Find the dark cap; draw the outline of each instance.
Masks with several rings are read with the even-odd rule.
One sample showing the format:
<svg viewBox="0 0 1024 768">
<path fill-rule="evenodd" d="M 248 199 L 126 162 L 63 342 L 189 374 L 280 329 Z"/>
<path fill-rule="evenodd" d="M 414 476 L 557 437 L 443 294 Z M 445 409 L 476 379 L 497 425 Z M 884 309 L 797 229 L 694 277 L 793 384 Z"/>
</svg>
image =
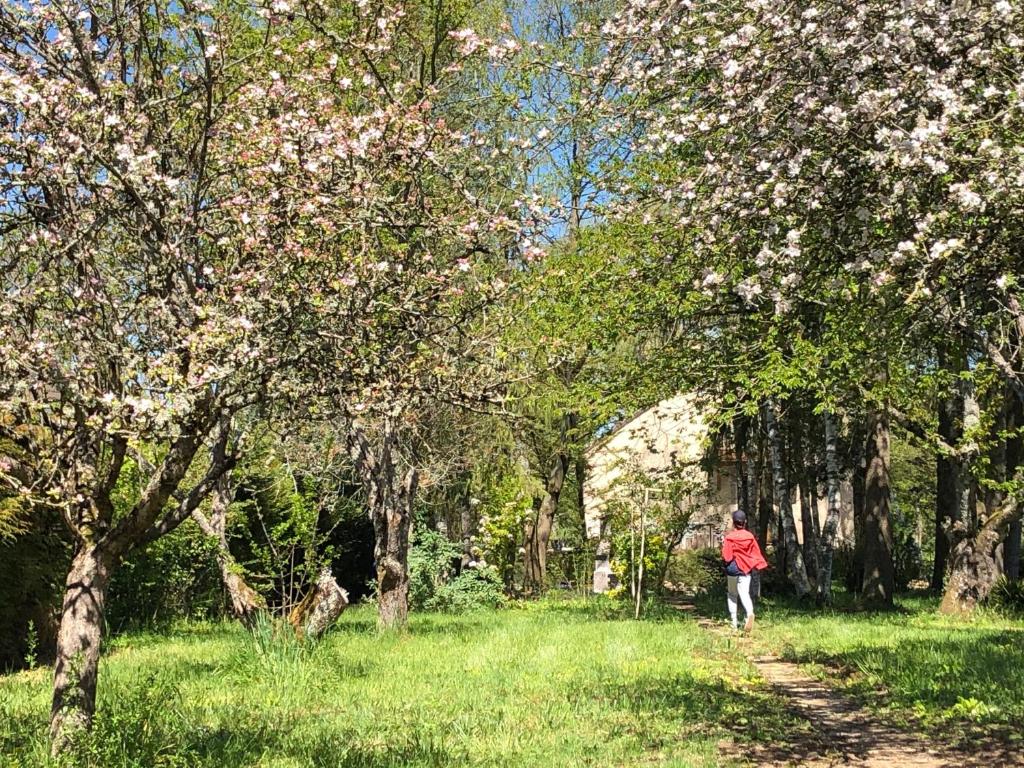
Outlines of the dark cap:
<svg viewBox="0 0 1024 768">
<path fill-rule="evenodd" d="M 745 526 L 747 521 L 747 516 L 745 512 L 740 509 L 736 509 L 732 514 L 732 519 L 734 524 L 741 526 Z"/>
</svg>

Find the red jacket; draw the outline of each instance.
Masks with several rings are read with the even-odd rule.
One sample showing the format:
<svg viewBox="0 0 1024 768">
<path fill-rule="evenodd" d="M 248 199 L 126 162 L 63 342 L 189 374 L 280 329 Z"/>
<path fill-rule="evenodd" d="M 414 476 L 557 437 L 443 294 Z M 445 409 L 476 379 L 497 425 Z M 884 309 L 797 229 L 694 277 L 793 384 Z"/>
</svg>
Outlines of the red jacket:
<svg viewBox="0 0 1024 768">
<path fill-rule="evenodd" d="M 749 574 L 755 569 L 759 570 L 768 568 L 768 564 L 762 554 L 756 539 L 750 531 L 745 529 L 735 529 L 726 534 L 722 548 L 722 559 L 727 563 L 735 559 L 737 565 L 744 574 Z"/>
</svg>

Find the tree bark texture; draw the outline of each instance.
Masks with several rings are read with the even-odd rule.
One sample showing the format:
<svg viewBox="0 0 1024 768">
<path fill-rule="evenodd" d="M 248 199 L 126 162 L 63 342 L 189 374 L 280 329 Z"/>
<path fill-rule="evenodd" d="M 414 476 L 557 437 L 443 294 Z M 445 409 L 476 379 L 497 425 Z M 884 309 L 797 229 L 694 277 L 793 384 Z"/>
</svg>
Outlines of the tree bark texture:
<svg viewBox="0 0 1024 768">
<path fill-rule="evenodd" d="M 944 585 L 947 570 L 952 526 L 960 519 L 959 486 L 960 461 L 955 457 L 940 454 L 936 458 L 935 546 L 935 556 L 930 583 L 932 590 L 941 591 Z M 938 407 L 938 433 L 943 442 L 951 446 L 958 445 L 962 437 L 963 401 L 960 396 L 949 396 L 941 400 Z"/>
<path fill-rule="evenodd" d="M 865 537 L 864 525 L 865 509 L 866 462 L 863 447 L 863 441 L 859 441 L 860 448 L 855 459 L 852 481 L 852 493 L 854 533 L 853 561 L 845 579 L 847 588 L 852 592 L 859 594 L 863 585 Z"/>
<path fill-rule="evenodd" d="M 771 479 L 768 475 L 768 463 L 765 451 L 763 444 L 759 452 L 757 472 L 758 502 L 758 541 L 762 552 L 767 552 L 769 533 L 772 527 L 773 509 L 772 486 Z"/>
<path fill-rule="evenodd" d="M 231 615 L 247 628 L 251 629 L 260 613 L 266 609 L 265 601 L 246 581 L 242 574 L 242 570 L 230 552 L 226 535 L 227 512 L 233 500 L 233 492 L 229 473 L 225 473 L 218 481 L 214 490 L 209 519 L 198 508 L 192 512 L 192 517 L 204 534 L 214 540 L 217 546 L 217 560 L 222 582 L 229 599 Z"/>
<path fill-rule="evenodd" d="M 821 558 L 818 582 L 818 602 L 825 604 L 832 603 L 832 577 L 835 545 L 837 541 L 841 514 L 841 477 L 837 446 L 838 438 L 834 414 L 826 413 L 824 417 L 825 437 L 825 462 L 828 508 L 821 539 Z"/>
<path fill-rule="evenodd" d="M 883 409 L 873 408 L 868 415 L 868 430 L 866 446 L 866 461 L 864 523 L 864 572 L 861 597 L 865 603 L 877 605 L 892 606 L 894 587 L 893 541 L 891 522 L 890 439 L 889 418 Z"/>
<path fill-rule="evenodd" d="M 782 453 L 781 436 L 778 423 L 777 406 L 770 402 L 765 410 L 769 441 L 776 502 L 781 522 L 782 538 L 780 545 L 786 552 L 786 573 L 798 597 L 802 598 L 811 591 L 799 543 L 797 538 L 793 512 Z"/>
<path fill-rule="evenodd" d="M 54 686 L 50 727 L 53 755 L 62 752 L 90 728 L 95 711 L 97 676 L 107 593 L 115 562 L 111 554 L 91 545 L 82 545 L 76 553 L 69 570 L 57 640 Z"/>
<path fill-rule="evenodd" d="M 545 588 L 547 568 L 547 551 L 560 496 L 564 483 L 569 463 L 567 454 L 561 452 L 556 455 L 545 484 L 544 496 L 524 525 L 524 592 L 533 595 L 540 594 Z"/>
<path fill-rule="evenodd" d="M 409 567 L 408 562 L 414 501 L 418 485 L 418 471 L 412 466 L 400 478 L 397 466 L 398 454 L 398 435 L 390 421 L 386 421 L 376 447 L 372 444 L 361 428 L 354 427 L 351 434 L 351 450 L 364 487 L 375 539 L 374 552 L 377 582 L 378 624 L 383 629 L 395 629 L 404 627 L 408 620 Z"/>
<path fill-rule="evenodd" d="M 320 638 L 333 624 L 348 605 L 348 593 L 338 585 L 329 568 L 324 568 L 319 574 L 317 582 L 309 592 L 291 612 L 289 616 L 289 621 L 299 639 L 315 640 Z"/>
<path fill-rule="evenodd" d="M 1021 507 L 1019 495 L 1015 494 L 1005 499 L 1002 506 L 988 518 L 975 535 L 962 538 L 952 549 L 949 580 L 939 610 L 950 615 L 970 612 L 986 599 L 1002 571 L 998 550 L 1011 525 L 1021 518 Z M 1024 479 L 1024 471 L 1018 467 L 1014 479 L 1015 486 L 1019 489 Z"/>
<path fill-rule="evenodd" d="M 806 476 L 800 484 L 801 521 L 803 541 L 802 546 L 802 554 L 809 581 L 816 585 L 819 571 L 818 556 L 818 539 L 814 524 L 814 518 L 817 514 L 817 508 L 812 495 L 810 485 L 810 479 Z"/>
</svg>

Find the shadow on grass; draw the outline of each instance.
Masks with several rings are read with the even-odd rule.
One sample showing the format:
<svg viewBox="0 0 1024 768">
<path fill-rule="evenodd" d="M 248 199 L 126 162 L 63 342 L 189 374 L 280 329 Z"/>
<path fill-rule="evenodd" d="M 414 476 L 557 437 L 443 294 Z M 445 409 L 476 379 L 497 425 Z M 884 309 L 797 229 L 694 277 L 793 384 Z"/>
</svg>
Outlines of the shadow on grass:
<svg viewBox="0 0 1024 768">
<path fill-rule="evenodd" d="M 627 682 L 604 685 L 591 683 L 579 686 L 573 697 L 600 699 L 609 707 L 629 714 L 636 726 L 653 734 L 665 732 L 665 726 L 670 726 L 671 740 L 678 741 L 700 736 L 728 740 L 732 745 L 722 745 L 728 755 L 741 759 L 752 749 L 771 764 L 784 764 L 830 753 L 831 745 L 798 710 L 789 706 L 786 701 L 767 689 L 737 687 L 723 680 L 705 679 L 685 674 L 666 677 L 647 676 Z M 664 746 L 655 738 L 651 738 L 652 746 Z"/>
<path fill-rule="evenodd" d="M 889 706 L 884 721 L 901 720 L 907 729 L 929 733 L 940 742 L 964 751 L 982 752 L 990 764 L 1018 764 L 1019 723 L 1024 720 L 1024 628 L 984 628 L 956 622 L 901 623 L 901 617 L 934 615 L 938 601 L 933 595 L 904 595 L 893 610 L 864 610 L 852 595 L 839 593 L 833 606 L 823 607 L 784 596 L 761 600 L 759 614 L 770 618 L 783 659 L 798 664 L 819 664 L 841 679 L 855 706 L 874 708 Z M 723 618 L 725 591 L 692 597 L 696 616 Z M 799 632 L 814 632 L 813 618 L 838 623 L 848 631 L 829 642 L 828 628 L 819 637 L 793 636 Z"/>
</svg>

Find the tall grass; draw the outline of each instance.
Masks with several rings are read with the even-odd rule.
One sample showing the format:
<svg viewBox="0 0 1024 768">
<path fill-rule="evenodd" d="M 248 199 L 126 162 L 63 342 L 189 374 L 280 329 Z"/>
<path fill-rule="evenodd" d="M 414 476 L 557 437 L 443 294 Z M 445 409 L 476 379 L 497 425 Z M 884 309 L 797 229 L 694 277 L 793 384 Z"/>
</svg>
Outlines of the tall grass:
<svg viewBox="0 0 1024 768">
<path fill-rule="evenodd" d="M 93 736 L 76 757 L 80 764 L 105 768 L 145 766 L 267 766 L 606 766 L 639 764 L 673 766 L 729 765 L 715 744 L 740 722 L 752 725 L 746 737 L 766 739 L 787 726 L 779 704 L 765 690 L 744 691 L 745 667 L 722 642 L 676 614 L 641 623 L 618 619 L 600 602 L 564 601 L 464 616 L 415 615 L 407 634 L 378 634 L 373 613 L 360 608 L 347 612 L 333 632 L 317 645 L 302 644 L 267 623 L 250 635 L 231 626 L 198 626 L 166 636 L 136 635 L 117 640 L 102 664 L 99 714 Z M 23 673 L 0 681 L 0 754 L 15 766 L 44 766 L 48 676 Z"/>
</svg>

